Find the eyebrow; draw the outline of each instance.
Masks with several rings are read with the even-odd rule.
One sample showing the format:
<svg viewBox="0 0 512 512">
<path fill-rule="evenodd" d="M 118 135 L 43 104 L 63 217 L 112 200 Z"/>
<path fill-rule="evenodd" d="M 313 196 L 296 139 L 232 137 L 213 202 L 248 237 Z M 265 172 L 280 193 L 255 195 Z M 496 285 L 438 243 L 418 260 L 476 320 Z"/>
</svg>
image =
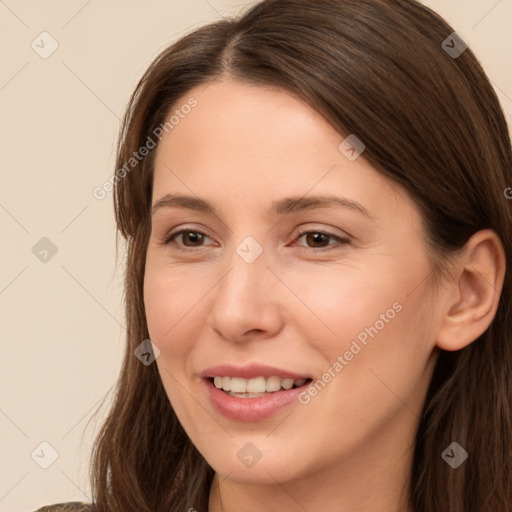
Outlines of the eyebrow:
<svg viewBox="0 0 512 512">
<path fill-rule="evenodd" d="M 367 209 L 357 202 L 341 197 L 330 195 L 321 195 L 321 196 L 299 197 L 288 197 L 271 203 L 271 208 L 269 213 L 276 215 L 283 215 L 300 211 L 306 211 L 319 208 L 338 207 L 346 208 L 360 213 L 370 219 L 373 219 Z M 162 208 L 182 208 L 215 215 L 218 215 L 212 204 L 205 200 L 192 196 L 177 194 L 167 194 L 155 202 L 151 209 L 151 215 Z"/>
</svg>

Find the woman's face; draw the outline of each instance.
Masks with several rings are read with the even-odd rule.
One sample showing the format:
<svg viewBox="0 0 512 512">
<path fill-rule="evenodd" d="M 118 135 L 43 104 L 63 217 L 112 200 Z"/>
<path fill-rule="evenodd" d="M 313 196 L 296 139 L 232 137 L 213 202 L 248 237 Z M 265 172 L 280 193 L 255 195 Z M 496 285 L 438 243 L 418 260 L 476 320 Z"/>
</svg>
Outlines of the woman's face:
<svg viewBox="0 0 512 512">
<path fill-rule="evenodd" d="M 272 483 L 292 480 L 329 468 L 364 471 L 368 464 L 396 465 L 412 457 L 412 443 L 436 356 L 434 294 L 419 215 L 408 195 L 369 165 L 327 122 L 313 108 L 284 92 L 227 81 L 194 88 L 175 105 L 179 119 L 163 137 L 156 151 L 153 198 L 152 227 L 145 270 L 144 297 L 150 338 L 161 351 L 156 361 L 167 395 L 188 436 L 217 473 L 238 481 Z M 212 375 L 227 389 L 270 390 L 266 396 L 231 396 L 211 383 Z M 193 108 L 182 108 L 192 97 L 198 102 Z M 294 382 L 300 389 L 283 390 Z"/>
</svg>

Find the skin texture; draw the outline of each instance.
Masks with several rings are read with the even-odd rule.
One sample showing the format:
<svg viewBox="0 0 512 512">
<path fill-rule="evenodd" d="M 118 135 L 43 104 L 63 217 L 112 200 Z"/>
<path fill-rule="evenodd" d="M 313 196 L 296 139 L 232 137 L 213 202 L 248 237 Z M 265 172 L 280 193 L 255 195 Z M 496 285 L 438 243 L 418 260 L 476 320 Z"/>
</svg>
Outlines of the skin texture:
<svg viewBox="0 0 512 512">
<path fill-rule="evenodd" d="M 385 512 L 408 511 L 406 501 L 415 432 L 439 349 L 458 350 L 474 340 L 489 326 L 496 311 L 504 273 L 504 252 L 498 238 L 489 229 L 473 235 L 455 266 L 453 278 L 436 291 L 425 247 L 421 218 L 408 194 L 372 168 L 362 155 L 352 162 L 337 148 L 344 139 L 312 108 L 286 92 L 226 80 L 192 89 L 174 107 L 194 97 L 199 104 L 163 137 L 156 151 L 153 204 L 169 192 L 197 196 L 212 203 L 218 215 L 179 208 L 158 208 L 154 213 L 145 269 L 144 296 L 150 338 L 161 351 L 156 361 L 167 395 L 189 437 L 216 472 L 210 495 L 209 512 L 260 511 L 349 510 L 353 512 Z M 373 325 L 397 302 L 402 307 L 335 376 L 307 405 L 295 403 L 265 421 L 243 423 L 227 419 L 215 410 L 203 390 L 199 374 L 210 366 L 227 362 L 242 365 L 251 360 L 319 378 L 344 354 L 361 332 Z M 333 194 L 356 201 L 369 211 L 370 219 L 350 208 L 332 207 L 278 215 L 270 214 L 271 201 L 293 196 L 307 196 Z M 248 235 L 254 238 L 264 251 L 253 263 L 247 263 L 235 250 Z M 249 441 L 263 454 L 253 467 L 245 467 L 236 454 Z M 349 239 L 348 245 L 312 234 L 298 237 L 300 231 L 320 231 Z M 165 235 L 186 227 L 191 231 L 164 245 Z"/>
</svg>

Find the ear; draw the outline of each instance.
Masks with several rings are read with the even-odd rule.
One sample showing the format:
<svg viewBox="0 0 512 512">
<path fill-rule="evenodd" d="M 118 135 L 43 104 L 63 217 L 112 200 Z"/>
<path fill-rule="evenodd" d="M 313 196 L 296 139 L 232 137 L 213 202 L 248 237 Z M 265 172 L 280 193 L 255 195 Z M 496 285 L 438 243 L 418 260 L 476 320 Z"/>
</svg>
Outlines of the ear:
<svg viewBox="0 0 512 512">
<path fill-rule="evenodd" d="M 457 262 L 453 275 L 453 279 L 446 285 L 446 298 L 438 331 L 436 335 L 436 344 L 439 348 L 449 351 L 462 349 L 477 339 L 490 325 L 497 311 L 505 274 L 506 264 L 505 252 L 500 239 L 493 230 L 487 229 L 475 233 L 468 241 L 461 257 Z"/>
</svg>

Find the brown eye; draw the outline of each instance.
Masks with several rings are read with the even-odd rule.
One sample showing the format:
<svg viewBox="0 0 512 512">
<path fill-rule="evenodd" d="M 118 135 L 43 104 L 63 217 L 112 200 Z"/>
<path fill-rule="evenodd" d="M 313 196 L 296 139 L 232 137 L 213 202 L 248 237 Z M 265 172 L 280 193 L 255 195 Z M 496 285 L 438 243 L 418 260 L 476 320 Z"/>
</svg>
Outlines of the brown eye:
<svg viewBox="0 0 512 512">
<path fill-rule="evenodd" d="M 191 231 L 185 231 L 181 233 L 182 238 L 182 242 L 183 240 L 185 246 L 191 246 L 196 247 L 194 246 L 200 245 L 203 240 L 204 237 L 202 233 Z"/>
<path fill-rule="evenodd" d="M 306 233 L 305 238 L 308 244 L 308 245 L 312 243 L 313 247 L 318 248 L 318 244 L 322 244 L 326 243 L 328 245 L 321 245 L 321 247 L 325 247 L 325 246 L 329 245 L 329 236 L 323 233 L 309 232 L 310 233 Z"/>
<path fill-rule="evenodd" d="M 305 238 L 303 239 L 306 240 L 307 248 L 316 249 L 323 250 L 321 249 L 329 250 L 336 249 L 351 242 L 346 238 L 340 237 L 331 233 L 320 231 L 306 231 L 299 234 L 297 239 Z M 338 243 L 329 244 L 329 240 L 333 240 Z"/>
<path fill-rule="evenodd" d="M 186 229 L 181 230 L 171 234 L 165 238 L 164 243 L 165 245 L 171 244 L 180 245 L 184 247 L 201 247 L 205 237 L 208 238 L 205 234 L 199 231 Z M 180 235 L 182 240 L 183 244 L 176 244 L 175 241 Z"/>
</svg>

